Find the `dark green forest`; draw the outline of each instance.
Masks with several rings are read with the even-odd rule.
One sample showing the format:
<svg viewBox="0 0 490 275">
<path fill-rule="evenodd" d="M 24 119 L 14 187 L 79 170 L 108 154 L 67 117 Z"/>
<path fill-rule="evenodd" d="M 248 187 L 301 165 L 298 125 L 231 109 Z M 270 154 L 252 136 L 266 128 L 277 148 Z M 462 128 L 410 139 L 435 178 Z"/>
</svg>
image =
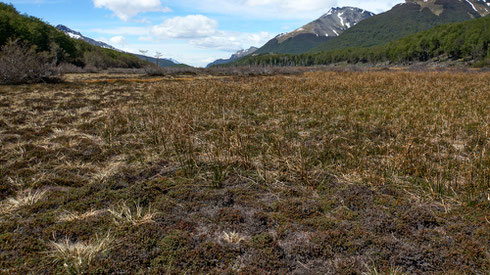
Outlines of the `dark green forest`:
<svg viewBox="0 0 490 275">
<path fill-rule="evenodd" d="M 275 53 L 284 53 L 299 54 L 307 52 L 324 43 L 332 39 L 332 37 L 320 36 L 320 37 L 314 34 L 302 34 L 289 38 L 281 43 L 279 43 L 277 39 L 273 39 L 268 42 L 258 50 L 255 52 L 258 54 L 262 54 L 274 52 Z"/>
<path fill-rule="evenodd" d="M 425 62 L 431 60 L 443 62 L 457 60 L 481 66 L 490 66 L 490 16 L 465 22 L 441 25 L 426 31 L 420 32 L 383 45 L 364 48 L 351 48 L 314 53 L 308 53 L 299 55 L 277 54 L 253 56 L 248 56 L 233 63 L 230 65 L 262 65 L 285 66 L 302 66 L 325 65 L 344 62 L 353 64 L 364 63 L 381 63 L 386 62 L 400 64 L 408 64 L 416 62 Z"/>
<path fill-rule="evenodd" d="M 433 28 L 439 25 L 461 22 L 481 17 L 477 12 L 475 12 L 465 1 L 443 1 L 441 0 L 437 2 L 440 4 L 441 14 L 437 15 L 428 8 L 423 8 L 417 3 L 407 3 L 395 6 L 389 11 L 364 20 L 358 24 L 347 30 L 339 36 L 313 49 L 312 52 L 324 52 L 324 51 L 358 47 L 369 47 L 379 45 L 383 45 L 387 43 L 407 36 L 413 34 Z"/>
<path fill-rule="evenodd" d="M 71 38 L 51 25 L 35 17 L 21 14 L 11 5 L 0 3 L 0 47 L 4 45 L 9 41 L 18 40 L 34 47 L 37 52 L 52 52 L 56 55 L 58 63 L 70 63 L 82 67 L 89 65 L 104 69 L 109 68 L 139 68 L 145 66 L 146 62 L 139 59 L 133 55 L 99 47 L 94 46 L 83 41 Z"/>
</svg>

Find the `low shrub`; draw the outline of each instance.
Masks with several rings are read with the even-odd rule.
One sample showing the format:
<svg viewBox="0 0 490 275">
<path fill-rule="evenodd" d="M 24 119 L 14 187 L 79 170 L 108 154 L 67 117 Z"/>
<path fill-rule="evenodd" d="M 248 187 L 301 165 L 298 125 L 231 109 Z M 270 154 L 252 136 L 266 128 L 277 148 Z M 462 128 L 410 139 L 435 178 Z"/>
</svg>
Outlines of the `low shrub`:
<svg viewBox="0 0 490 275">
<path fill-rule="evenodd" d="M 203 71 L 197 68 L 189 67 L 182 67 L 178 66 L 172 67 L 162 67 L 152 66 L 148 66 L 144 68 L 146 74 L 150 76 L 158 76 L 177 75 L 181 75 L 185 74 L 190 75 L 196 75 Z"/>
<path fill-rule="evenodd" d="M 82 73 L 84 72 L 83 68 L 82 68 L 70 63 L 63 63 L 58 66 L 60 72 L 64 74 L 67 73 Z"/>
<path fill-rule="evenodd" d="M 50 81 L 55 79 L 59 72 L 56 66 L 56 55 L 52 52 L 36 52 L 35 48 L 30 46 L 26 43 L 15 40 L 10 40 L 1 48 L 0 57 L 0 84 L 13 84 L 34 83 Z"/>
</svg>

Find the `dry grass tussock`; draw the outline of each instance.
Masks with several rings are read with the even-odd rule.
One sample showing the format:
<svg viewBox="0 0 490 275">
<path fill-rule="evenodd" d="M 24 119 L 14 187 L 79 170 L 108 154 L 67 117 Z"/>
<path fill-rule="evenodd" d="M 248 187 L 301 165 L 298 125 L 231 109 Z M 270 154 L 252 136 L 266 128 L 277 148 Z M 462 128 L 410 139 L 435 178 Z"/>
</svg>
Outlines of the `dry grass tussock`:
<svg viewBox="0 0 490 275">
<path fill-rule="evenodd" d="M 25 206 L 33 205 L 44 197 L 47 191 L 33 190 L 29 189 L 18 192 L 15 198 L 9 198 L 5 201 L 0 204 L 0 213 L 10 213 L 16 210 Z"/>
<path fill-rule="evenodd" d="M 97 210 L 91 209 L 88 211 L 83 213 L 73 212 L 69 212 L 67 211 L 60 215 L 58 219 L 59 221 L 66 222 L 70 222 L 78 220 L 85 220 L 91 217 L 94 217 L 102 214 L 106 211 L 101 210 Z"/>
<path fill-rule="evenodd" d="M 486 72 L 337 71 L 333 72 L 308 72 L 284 75 L 163 77 L 149 81 L 103 81 L 107 76 L 100 75 L 97 83 L 72 79 L 70 83 L 5 86 L 0 89 L 0 196 L 2 208 L 15 213 L 0 220 L 0 270 L 8 267 L 11 273 L 65 273 L 64 263 L 86 273 L 232 273 L 235 265 L 244 273 L 346 274 L 403 272 L 408 273 L 484 273 L 488 270 L 490 163 L 490 73 Z M 64 239 L 52 247 L 58 261 L 39 255 L 53 236 L 70 236 L 70 240 L 93 240 L 76 244 Z M 97 234 L 111 230 L 115 249 L 104 253 L 110 239 L 96 238 Z M 44 192 L 33 190 L 49 190 L 49 200 Z"/>
<path fill-rule="evenodd" d="M 139 205 L 140 204 L 135 204 L 134 208 L 129 207 L 125 202 L 121 202 L 123 203 L 118 203 L 115 207 L 109 208 L 107 211 L 112 215 L 113 219 L 116 224 L 123 224 L 127 223 L 136 226 L 141 225 L 146 223 L 150 223 L 154 222 L 153 219 L 158 213 L 152 210 L 151 206 L 146 209 Z"/>
<path fill-rule="evenodd" d="M 56 262 L 61 262 L 68 271 L 74 271 L 79 273 L 84 266 L 90 265 L 93 259 L 102 253 L 110 249 L 110 245 L 113 239 L 108 233 L 104 238 L 97 237 L 93 240 L 89 242 L 72 242 L 67 238 L 59 242 L 51 242 L 52 252 L 51 250 L 50 256 L 55 259 Z"/>
<path fill-rule="evenodd" d="M 232 244 L 237 244 L 245 240 L 245 237 L 243 236 L 239 233 L 235 232 L 229 232 L 223 231 L 222 236 L 221 238 L 226 242 Z"/>
</svg>

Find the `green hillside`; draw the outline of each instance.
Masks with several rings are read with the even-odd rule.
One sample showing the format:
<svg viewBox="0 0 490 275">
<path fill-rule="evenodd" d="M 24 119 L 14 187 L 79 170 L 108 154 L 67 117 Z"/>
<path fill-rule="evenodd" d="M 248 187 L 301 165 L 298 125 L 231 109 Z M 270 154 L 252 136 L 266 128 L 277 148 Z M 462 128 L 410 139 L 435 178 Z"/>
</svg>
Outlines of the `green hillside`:
<svg viewBox="0 0 490 275">
<path fill-rule="evenodd" d="M 288 38 L 288 39 L 281 43 L 279 43 L 277 39 L 273 39 L 269 41 L 256 52 L 258 54 L 274 52 L 275 53 L 287 53 L 296 54 L 303 53 L 307 52 L 321 44 L 333 38 L 331 37 L 319 37 L 313 34 L 301 34 L 296 36 Z"/>
<path fill-rule="evenodd" d="M 81 67 L 89 65 L 104 69 L 109 67 L 128 68 L 137 68 L 142 67 L 147 63 L 132 55 L 108 49 L 97 47 L 80 40 L 72 39 L 62 32 L 50 25 L 35 17 L 26 15 L 22 15 L 11 5 L 0 3 L 0 47 L 4 45 L 10 40 L 18 39 L 35 47 L 37 52 L 46 52 L 55 51 L 59 62 L 71 63 Z"/>
<path fill-rule="evenodd" d="M 464 1 L 454 0 L 432 0 L 427 2 L 419 1 L 409 2 L 395 6 L 390 11 L 374 16 L 363 21 L 349 29 L 339 36 L 313 49 L 312 52 L 320 52 L 332 50 L 356 47 L 368 47 L 378 45 L 382 45 L 388 42 L 422 31 L 427 30 L 436 26 L 449 23 L 460 22 L 480 17 L 480 14 L 474 10 L 471 5 Z"/>
<path fill-rule="evenodd" d="M 486 66 L 490 64 L 490 17 L 486 17 L 465 22 L 442 25 L 426 31 L 417 33 L 381 46 L 375 46 L 367 48 L 352 48 L 315 53 L 311 53 L 299 55 L 263 55 L 245 58 L 237 61 L 233 65 L 256 65 L 303 66 L 320 65 L 343 62 L 354 63 L 374 63 L 389 62 L 399 64 L 405 64 L 413 62 L 423 62 L 436 59 L 442 62 L 450 60 L 459 60 L 470 63 L 475 63 Z"/>
</svg>

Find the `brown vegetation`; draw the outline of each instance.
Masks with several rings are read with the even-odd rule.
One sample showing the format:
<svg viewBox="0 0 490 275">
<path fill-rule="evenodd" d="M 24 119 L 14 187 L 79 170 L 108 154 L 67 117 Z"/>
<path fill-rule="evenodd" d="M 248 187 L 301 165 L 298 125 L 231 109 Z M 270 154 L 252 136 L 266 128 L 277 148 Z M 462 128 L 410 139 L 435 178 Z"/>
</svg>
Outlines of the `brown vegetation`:
<svg viewBox="0 0 490 275">
<path fill-rule="evenodd" d="M 155 82 L 117 80 L 110 82 L 2 86 L 0 97 L 0 272 L 49 274 L 68 271 L 98 273 L 290 273 L 301 274 L 418 273 L 483 274 L 489 270 L 490 214 L 490 74 L 486 72 L 381 72 L 321 72 L 286 75 L 246 77 L 238 76 L 182 78 L 164 77 Z M 41 194 L 38 199 L 12 206 L 14 201 L 22 201 L 27 195 Z"/>
<path fill-rule="evenodd" d="M 58 75 L 56 64 L 55 52 L 50 53 L 46 52 L 37 53 L 34 47 L 29 46 L 29 45 L 18 40 L 9 40 L 7 44 L 1 47 L 0 52 L 0 84 L 9 84 L 32 83 L 44 82 L 49 80 Z M 54 47 L 52 51 L 56 51 Z"/>
</svg>

